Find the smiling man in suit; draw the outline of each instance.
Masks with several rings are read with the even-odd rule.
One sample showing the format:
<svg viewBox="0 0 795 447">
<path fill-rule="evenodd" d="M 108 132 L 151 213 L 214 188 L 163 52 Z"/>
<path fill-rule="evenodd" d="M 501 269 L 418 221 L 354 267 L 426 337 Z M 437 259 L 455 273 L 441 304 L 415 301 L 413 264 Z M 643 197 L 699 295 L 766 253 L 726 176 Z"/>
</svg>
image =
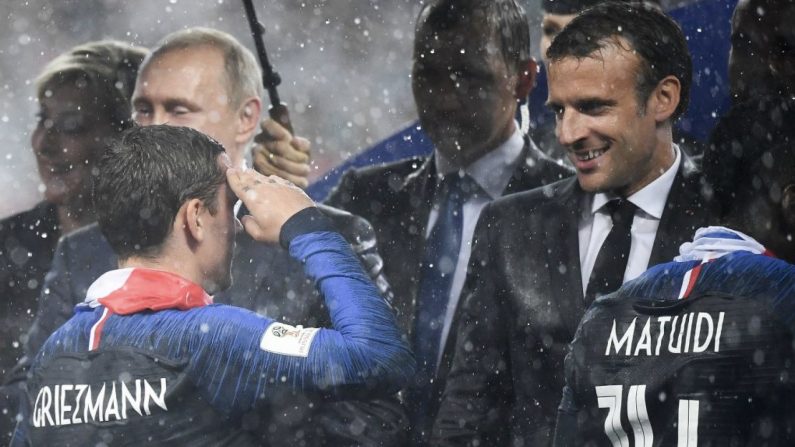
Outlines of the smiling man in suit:
<svg viewBox="0 0 795 447">
<path fill-rule="evenodd" d="M 668 17 L 654 9 L 623 3 L 605 3 L 584 11 L 557 36 L 549 48 L 549 105 L 556 114 L 556 133 L 578 175 L 534 191 L 513 195 L 492 203 L 483 212 L 476 234 L 469 274 L 463 292 L 452 365 L 434 431 L 439 445 L 507 445 L 507 420 L 513 445 L 549 445 L 562 383 L 564 353 L 586 308 L 594 298 L 617 289 L 622 283 L 641 274 L 648 266 L 672 259 L 680 245 L 711 217 L 701 190 L 701 177 L 692 162 L 672 141 L 672 122 L 686 110 L 691 79 L 691 61 L 681 29 Z"/>
</svg>

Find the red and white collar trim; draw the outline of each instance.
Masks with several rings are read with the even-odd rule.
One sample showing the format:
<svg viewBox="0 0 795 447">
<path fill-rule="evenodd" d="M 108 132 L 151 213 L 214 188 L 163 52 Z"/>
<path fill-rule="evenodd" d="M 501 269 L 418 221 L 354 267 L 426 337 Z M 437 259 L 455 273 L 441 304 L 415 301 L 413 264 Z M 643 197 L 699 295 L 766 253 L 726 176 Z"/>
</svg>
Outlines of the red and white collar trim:
<svg viewBox="0 0 795 447">
<path fill-rule="evenodd" d="M 212 299 L 200 286 L 177 275 L 167 272 L 142 268 L 128 268 L 109 271 L 102 275 L 89 287 L 84 304 L 94 308 L 101 306 L 105 307 L 100 318 L 91 329 L 89 349 L 94 350 L 98 348 L 102 329 L 108 318 L 114 314 L 127 315 L 145 311 L 157 311 L 169 309 L 186 310 L 212 304 Z"/>
<path fill-rule="evenodd" d="M 85 303 L 93 308 L 101 305 L 110 309 L 113 313 L 123 315 L 135 313 L 145 310 L 158 311 L 168 309 L 186 310 L 192 308 L 212 304 L 212 299 L 200 286 L 177 275 L 163 271 L 141 268 L 127 268 L 109 271 L 98 278 L 88 289 Z"/>
</svg>

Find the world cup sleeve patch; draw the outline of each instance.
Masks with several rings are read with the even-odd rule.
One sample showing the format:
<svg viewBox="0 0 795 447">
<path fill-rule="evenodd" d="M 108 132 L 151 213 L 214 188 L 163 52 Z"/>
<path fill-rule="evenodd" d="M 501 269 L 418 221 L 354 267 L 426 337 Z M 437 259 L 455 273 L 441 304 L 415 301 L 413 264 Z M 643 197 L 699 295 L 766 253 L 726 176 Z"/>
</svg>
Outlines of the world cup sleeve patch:
<svg viewBox="0 0 795 447">
<path fill-rule="evenodd" d="M 260 348 L 265 351 L 284 355 L 293 356 L 308 357 L 313 340 L 320 328 L 304 328 L 300 326 L 295 327 L 280 323 L 274 322 L 268 326 L 263 335 L 260 342 Z"/>
</svg>

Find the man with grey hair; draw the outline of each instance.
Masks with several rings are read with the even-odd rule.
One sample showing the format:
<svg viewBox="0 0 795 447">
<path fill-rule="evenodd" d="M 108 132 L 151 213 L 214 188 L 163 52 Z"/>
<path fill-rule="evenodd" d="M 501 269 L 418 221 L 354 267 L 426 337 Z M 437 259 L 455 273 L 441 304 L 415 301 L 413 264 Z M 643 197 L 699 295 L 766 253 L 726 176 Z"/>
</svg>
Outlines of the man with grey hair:
<svg viewBox="0 0 795 447">
<path fill-rule="evenodd" d="M 249 146 L 257 130 L 262 106 L 259 68 L 252 53 L 229 34 L 206 28 L 191 28 L 170 34 L 161 40 L 141 66 L 132 99 L 134 120 L 140 125 L 167 124 L 194 128 L 214 138 L 226 148 L 233 166 L 242 167 Z M 213 298 L 218 302 L 246 308 L 289 324 L 308 324 L 319 326 L 329 321 L 313 284 L 302 272 L 300 263 L 292 259 L 286 251 L 274 245 L 260 245 L 244 233 L 237 235 L 237 247 L 232 266 L 233 286 Z M 67 236 L 60 241 L 41 296 L 38 315 L 27 341 L 26 352 L 29 356 L 36 353 L 49 335 L 72 315 L 74 306 L 83 300 L 90 284 L 104 272 L 116 268 L 118 259 L 95 224 Z M 296 439 L 305 444 L 330 436 L 315 419 L 327 422 L 334 432 L 347 437 L 349 431 L 338 429 L 350 425 L 347 418 L 366 421 L 367 430 L 356 432 L 354 444 L 370 443 L 368 436 L 382 435 L 375 432 L 402 422 L 399 414 L 385 410 L 391 420 L 359 414 L 342 403 L 332 414 L 318 415 L 318 406 L 302 394 L 287 391 L 273 399 L 270 420 L 245 420 L 242 428 L 256 430 L 266 443 Z M 326 207 L 324 211 L 348 240 L 357 242 L 353 247 L 365 262 L 370 274 L 379 282 L 380 262 L 369 223 L 360 218 Z M 290 142 L 298 147 L 310 144 L 305 139 L 293 138 Z M 146 210 L 141 210 L 141 218 L 150 218 Z"/>
<path fill-rule="evenodd" d="M 262 107 L 261 97 L 263 92 L 259 67 L 252 53 L 230 35 L 220 31 L 207 28 L 191 28 L 170 34 L 163 39 L 142 64 L 133 97 L 133 117 L 139 125 L 163 124 L 178 125 L 196 128 L 213 137 L 227 149 L 234 165 L 240 166 L 245 158 L 245 152 L 254 136 Z"/>
</svg>

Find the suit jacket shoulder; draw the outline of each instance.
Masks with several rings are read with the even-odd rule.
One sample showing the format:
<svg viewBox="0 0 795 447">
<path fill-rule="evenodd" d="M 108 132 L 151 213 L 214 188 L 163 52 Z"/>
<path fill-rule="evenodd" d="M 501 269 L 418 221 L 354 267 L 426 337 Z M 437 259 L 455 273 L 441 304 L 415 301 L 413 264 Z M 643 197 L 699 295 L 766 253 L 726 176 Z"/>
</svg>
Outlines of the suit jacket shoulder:
<svg viewBox="0 0 795 447">
<path fill-rule="evenodd" d="M 359 214 L 369 219 L 372 214 L 379 214 L 393 208 L 386 205 L 390 200 L 394 200 L 395 195 L 404 188 L 411 177 L 418 175 L 424 166 L 431 161 L 429 157 L 413 157 L 408 159 L 362 168 L 353 168 L 347 171 L 325 201 L 329 205 L 344 209 L 355 214 Z"/>
<path fill-rule="evenodd" d="M 539 187 L 551 184 L 574 175 L 574 170 L 568 166 L 562 163 L 552 159 L 542 152 L 531 140 L 527 139 L 523 155 L 523 159 L 516 168 L 511 179 L 508 184 L 505 191 L 506 195 L 530 190 Z"/>
<path fill-rule="evenodd" d="M 550 182 L 528 190 L 506 195 L 492 202 L 484 211 L 484 215 L 488 215 L 492 218 L 502 218 L 519 213 L 532 213 L 551 206 L 565 204 L 574 199 L 580 192 L 576 178 L 572 176 Z"/>
</svg>

